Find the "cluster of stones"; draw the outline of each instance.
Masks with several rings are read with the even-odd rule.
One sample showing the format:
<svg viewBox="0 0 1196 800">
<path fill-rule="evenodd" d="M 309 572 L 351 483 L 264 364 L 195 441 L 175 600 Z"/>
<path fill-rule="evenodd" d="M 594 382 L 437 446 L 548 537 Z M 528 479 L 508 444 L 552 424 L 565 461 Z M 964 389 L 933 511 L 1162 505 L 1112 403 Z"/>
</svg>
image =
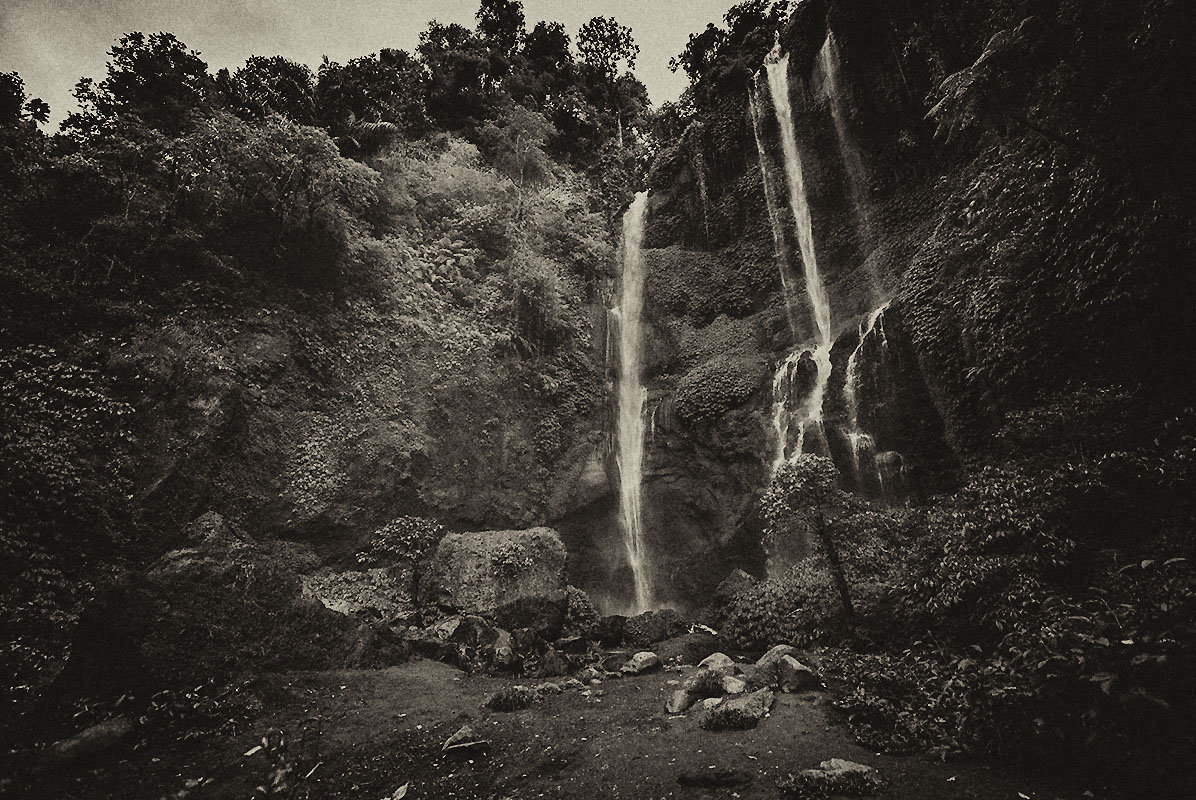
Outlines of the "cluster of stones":
<svg viewBox="0 0 1196 800">
<path fill-rule="evenodd" d="M 795 692 L 821 687 L 821 681 L 816 672 L 797 659 L 795 648 L 782 644 L 774 647 L 753 664 L 739 664 L 724 653 L 715 653 L 702 660 L 697 666 L 667 698 L 665 706 L 670 714 L 683 714 L 693 707 L 700 707 L 704 712 L 702 727 L 719 728 L 718 720 L 736 719 L 737 727 L 751 727 L 767 715 L 772 706 L 776 691 Z"/>
</svg>

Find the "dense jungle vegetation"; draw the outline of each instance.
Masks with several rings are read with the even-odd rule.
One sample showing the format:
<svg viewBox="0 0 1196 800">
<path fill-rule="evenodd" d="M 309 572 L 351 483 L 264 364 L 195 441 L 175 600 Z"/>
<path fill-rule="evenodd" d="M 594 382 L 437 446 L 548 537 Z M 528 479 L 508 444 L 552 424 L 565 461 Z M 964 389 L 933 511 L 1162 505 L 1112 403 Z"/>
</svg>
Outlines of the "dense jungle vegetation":
<svg viewBox="0 0 1196 800">
<path fill-rule="evenodd" d="M 708 607 L 683 609 L 738 652 L 757 653 L 784 642 L 815 654 L 856 739 L 875 751 L 979 758 L 1115 797 L 1184 797 L 1196 746 L 1196 426 L 1190 375 L 1196 289 L 1196 20 L 1181 2 L 914 0 L 741 2 L 690 40 L 673 63 L 691 82 L 679 101 L 652 108 L 637 77 L 634 32 L 600 15 L 574 33 L 549 20 L 528 24 L 520 0 L 482 0 L 475 28 L 429 22 L 414 53 L 390 49 L 313 69 L 280 56 L 253 56 L 241 68 L 212 71 L 200 54 L 168 32 L 129 32 L 111 48 L 105 74 L 78 81 L 78 110 L 48 133 L 48 109 L 13 72 L 0 77 L 0 704 L 20 722 L 0 738 L 11 754 L 45 716 L 53 738 L 113 711 L 116 685 L 83 699 L 67 665 L 88 608 L 120 616 L 108 593 L 188 541 L 187 524 L 211 510 L 231 520 L 288 575 L 330 568 L 418 568 L 448 531 L 540 526 L 588 509 L 576 476 L 603 446 L 610 393 L 605 317 L 616 276 L 620 219 L 635 191 L 650 190 L 648 313 L 662 342 L 648 365 L 661 403 L 660 440 L 684 442 L 655 465 L 661 475 L 699 452 L 703 469 L 762 477 L 770 367 L 797 343 L 786 329 L 749 104 L 757 71 L 777 41 L 791 57 L 799 113 L 811 166 L 814 222 L 847 330 L 882 298 L 906 358 L 881 411 L 916 384 L 943 440 L 932 478 L 898 501 L 857 493 L 828 457 L 805 455 L 744 496 L 730 563 L 703 549 L 703 575 L 762 564 L 761 552 L 794 540 L 816 542 L 812 558 L 726 592 L 702 586 Z M 350 646 L 304 615 L 277 624 L 278 637 L 221 659 L 165 657 L 144 715 L 172 733 L 250 711 L 175 690 L 198 677 L 218 685 L 270 668 L 333 669 Z M 867 176 L 855 189 L 840 159 L 815 65 L 829 32 L 842 54 L 848 120 Z M 571 586 L 570 625 L 597 641 L 597 614 Z M 194 629 L 226 630 L 222 609 Z M 724 503 L 684 494 L 678 506 Z"/>
</svg>

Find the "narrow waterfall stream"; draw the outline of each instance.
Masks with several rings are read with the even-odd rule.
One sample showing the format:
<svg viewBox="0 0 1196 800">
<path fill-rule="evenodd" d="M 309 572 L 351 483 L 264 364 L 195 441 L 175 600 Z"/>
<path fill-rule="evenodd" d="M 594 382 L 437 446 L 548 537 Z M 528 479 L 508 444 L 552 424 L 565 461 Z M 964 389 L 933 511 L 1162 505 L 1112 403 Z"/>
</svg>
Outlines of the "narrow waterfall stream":
<svg viewBox="0 0 1196 800">
<path fill-rule="evenodd" d="M 813 386 L 794 409 L 793 396 L 794 376 L 801 358 L 801 350 L 795 351 L 780 365 L 773 382 L 775 453 L 772 464 L 773 475 L 787 461 L 803 452 L 811 428 L 821 429 L 823 400 L 831 371 L 830 351 L 832 344 L 831 312 L 829 299 L 818 269 L 811 216 L 797 140 L 790 95 L 788 71 L 790 59 L 781 52 L 779 41 L 765 60 L 765 75 L 780 134 L 790 209 L 802 260 L 805 287 L 816 329 L 814 347 L 811 354 L 817 373 Z M 768 164 L 761 136 L 758 105 L 753 102 L 753 121 L 763 172 L 767 173 Z M 778 262 L 787 261 L 787 252 L 782 247 L 785 238 L 774 228 Z M 782 267 L 782 275 L 788 302 L 792 294 L 787 277 L 787 269 Z M 770 218 L 775 218 L 770 198 Z M 771 193 L 766 182 L 766 196 Z"/>
<path fill-rule="evenodd" d="M 846 366 L 844 389 L 844 400 L 847 408 L 849 429 L 847 435 L 851 446 L 853 466 L 857 483 L 862 479 L 863 459 L 873 458 L 872 467 L 875 471 L 874 455 L 875 443 L 871 435 L 864 431 L 859 420 L 859 360 L 866 343 L 875 331 L 879 335 L 882 354 L 887 350 L 887 341 L 882 324 L 878 327 L 878 322 L 887 308 L 887 303 L 871 312 L 865 322 L 861 324 L 859 331 L 859 342 L 851 354 Z"/>
<path fill-rule="evenodd" d="M 623 226 L 621 288 L 615 313 L 618 329 L 618 357 L 616 429 L 616 460 L 619 476 L 619 522 L 634 583 L 634 614 L 651 608 L 653 601 L 649 563 L 643 540 L 642 503 L 642 480 L 645 449 L 645 430 L 644 411 L 647 393 L 642 380 L 644 337 L 642 318 L 645 271 L 642 248 L 647 209 L 647 192 L 640 192 L 624 215 Z"/>
<path fill-rule="evenodd" d="M 848 126 L 846 102 L 840 68 L 841 58 L 833 33 L 829 33 L 819 53 L 818 62 L 822 75 L 836 136 L 837 147 L 844 164 L 851 199 L 857 215 L 862 234 L 866 240 L 871 236 L 871 217 L 866 188 L 869 179 L 860 151 L 854 141 Z"/>
</svg>

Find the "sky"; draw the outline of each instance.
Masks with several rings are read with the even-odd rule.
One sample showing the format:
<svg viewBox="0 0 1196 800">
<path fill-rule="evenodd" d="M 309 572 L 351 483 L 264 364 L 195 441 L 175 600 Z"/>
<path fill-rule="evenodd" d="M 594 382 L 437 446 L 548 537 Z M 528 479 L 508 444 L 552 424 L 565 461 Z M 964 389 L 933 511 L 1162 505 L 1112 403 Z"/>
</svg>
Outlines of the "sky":
<svg viewBox="0 0 1196 800">
<path fill-rule="evenodd" d="M 478 0 L 0 0 L 0 72 L 19 72 L 30 96 L 40 97 L 51 105 L 51 121 L 54 126 L 76 107 L 71 90 L 81 76 L 103 77 L 108 50 L 124 32 L 171 32 L 202 56 L 212 70 L 241 65 L 249 55 L 282 55 L 316 68 L 324 55 L 337 62 L 390 47 L 414 51 L 419 33 L 431 19 L 473 26 Z M 573 37 L 580 26 L 594 16 L 612 16 L 632 29 L 641 50 L 635 70 L 655 105 L 677 98 L 686 84 L 685 76 L 668 70 L 668 60 L 682 51 L 690 33 L 702 31 L 708 22 L 721 23 L 723 13 L 738 0 L 683 0 L 676 2 L 645 0 L 523 0 L 529 29 L 538 20 L 561 21 Z"/>
</svg>

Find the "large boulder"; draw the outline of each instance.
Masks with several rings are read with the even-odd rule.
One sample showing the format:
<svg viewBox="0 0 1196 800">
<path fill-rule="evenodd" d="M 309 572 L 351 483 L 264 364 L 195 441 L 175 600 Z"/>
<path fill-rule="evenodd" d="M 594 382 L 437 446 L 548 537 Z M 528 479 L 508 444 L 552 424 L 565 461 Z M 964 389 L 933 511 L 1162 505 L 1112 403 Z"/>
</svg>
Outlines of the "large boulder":
<svg viewBox="0 0 1196 800">
<path fill-rule="evenodd" d="M 449 534 L 442 539 L 421 587 L 422 601 L 453 611 L 480 615 L 507 629 L 528 628 L 555 637 L 564 620 L 568 604 L 566 576 L 566 551 L 557 533 L 546 527 L 517 531 L 493 531 Z"/>
</svg>

